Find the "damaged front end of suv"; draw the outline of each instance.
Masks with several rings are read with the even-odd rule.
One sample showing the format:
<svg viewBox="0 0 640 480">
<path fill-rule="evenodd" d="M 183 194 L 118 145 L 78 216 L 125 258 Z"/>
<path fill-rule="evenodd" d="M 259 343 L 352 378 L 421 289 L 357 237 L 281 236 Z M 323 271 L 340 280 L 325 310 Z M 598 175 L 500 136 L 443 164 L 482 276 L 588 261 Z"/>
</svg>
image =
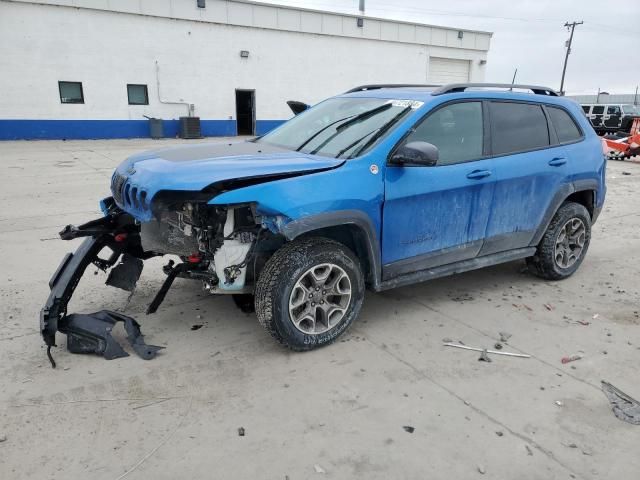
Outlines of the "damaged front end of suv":
<svg viewBox="0 0 640 480">
<path fill-rule="evenodd" d="M 67 225 L 59 234 L 63 241 L 86 237 L 76 252 L 67 254 L 49 282 L 51 291 L 40 317 L 41 331 L 51 363 L 55 366 L 50 351 L 58 331 L 67 334 L 67 350 L 76 353 L 97 353 L 109 359 L 128 355 L 111 336 L 111 330 L 117 321 L 123 321 L 130 342 L 137 354 L 146 359 L 153 358 L 159 347 L 145 345 L 138 323 L 130 317 L 106 310 L 92 314 L 67 314 L 67 306 L 86 268 L 92 265 L 109 274 L 105 284 L 132 292 L 142 272 L 144 261 L 155 256 L 172 255 L 180 260 L 170 260 L 163 268 L 166 278 L 148 307 L 147 314 L 157 311 L 176 277 L 200 280 L 206 291 L 216 294 L 232 294 L 240 307 L 247 310 L 253 292 L 256 276 L 270 255 L 283 244 L 284 238 L 278 231 L 278 215 L 265 215 L 254 202 L 223 205 L 209 203 L 217 196 L 237 189 L 332 169 L 344 162 L 328 158 L 322 159 L 305 156 L 291 151 L 249 142 L 231 144 L 201 145 L 165 149 L 128 158 L 115 170 L 111 181 L 112 196 L 101 201 L 103 217 L 78 226 Z"/>
</svg>

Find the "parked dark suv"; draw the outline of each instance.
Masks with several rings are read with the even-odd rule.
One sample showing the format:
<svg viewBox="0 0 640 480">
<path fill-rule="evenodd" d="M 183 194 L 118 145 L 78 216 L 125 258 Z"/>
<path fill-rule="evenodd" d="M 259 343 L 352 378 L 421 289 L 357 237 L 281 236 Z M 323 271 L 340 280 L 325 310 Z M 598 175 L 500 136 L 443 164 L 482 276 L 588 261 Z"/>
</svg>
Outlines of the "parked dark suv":
<svg viewBox="0 0 640 480">
<path fill-rule="evenodd" d="M 640 118 L 640 107 L 629 104 L 583 104 L 582 109 L 594 128 L 598 135 L 603 135 L 607 133 L 614 133 L 629 134 L 633 123 L 636 118 Z"/>
<path fill-rule="evenodd" d="M 98 350 L 109 343 L 105 330 L 123 315 L 94 314 L 103 329 L 89 328 L 91 321 L 66 314 L 66 305 L 83 271 L 91 263 L 111 273 L 106 283 L 131 290 L 139 277 L 144 259 L 160 255 L 174 255 L 164 270 L 168 277 L 148 310 L 154 313 L 176 276 L 198 280 L 211 294 L 230 294 L 242 308 L 254 307 L 260 322 L 275 339 L 294 350 L 307 350 L 332 342 L 357 318 L 363 302 L 365 287 L 378 291 L 523 258 L 533 274 L 554 281 L 573 275 L 585 258 L 593 226 L 605 200 L 605 161 L 600 140 L 577 104 L 544 87 L 476 84 L 454 84 L 441 87 L 397 86 L 366 86 L 329 99 L 305 111 L 264 136 L 249 141 L 173 147 L 131 156 L 114 171 L 111 186 L 112 196 L 102 201 L 104 217 L 78 227 L 68 226 L 61 234 L 64 239 L 87 237 L 74 255 L 68 254 L 51 281 L 51 294 L 41 314 L 41 331 L 48 346 L 53 345 L 58 328 L 68 335 L 75 350 Z M 97 255 L 105 246 L 114 253 L 104 260 Z"/>
</svg>

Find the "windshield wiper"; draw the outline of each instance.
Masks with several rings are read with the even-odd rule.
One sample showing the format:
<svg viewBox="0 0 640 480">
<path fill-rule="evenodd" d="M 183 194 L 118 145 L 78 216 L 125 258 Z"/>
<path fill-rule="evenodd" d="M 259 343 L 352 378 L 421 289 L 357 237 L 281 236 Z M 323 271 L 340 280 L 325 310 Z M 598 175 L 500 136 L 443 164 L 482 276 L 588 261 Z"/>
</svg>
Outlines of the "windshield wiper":
<svg viewBox="0 0 640 480">
<path fill-rule="evenodd" d="M 300 151 L 303 148 L 315 138 L 324 131 L 332 126 L 336 124 L 350 119 L 354 117 L 356 115 L 352 115 L 342 118 L 330 123 L 327 125 L 323 127 L 302 143 L 299 147 L 296 148 L 296 151 Z"/>
<path fill-rule="evenodd" d="M 343 131 L 351 126 L 376 115 L 381 112 L 391 108 L 392 104 L 390 103 L 386 103 L 379 106 L 351 117 L 347 117 L 343 123 L 338 126 L 335 133 L 330 136 L 315 149 L 309 153 L 313 154 L 316 153 L 329 143 L 329 142 Z M 303 146 L 309 143 L 309 141 L 316 137 L 318 135 L 316 134 L 303 144 Z M 322 129 L 325 130 L 328 126 Z M 333 122 L 334 124 L 338 122 Z"/>
<path fill-rule="evenodd" d="M 345 153 L 357 145 L 363 140 L 373 134 L 376 134 L 368 140 L 364 145 L 347 158 L 352 158 L 358 155 L 362 151 L 363 151 L 371 145 L 386 132 L 413 107 L 407 106 L 387 122 L 381 126 L 369 132 L 350 144 L 339 152 L 338 153 L 335 158 L 340 158 Z"/>
</svg>

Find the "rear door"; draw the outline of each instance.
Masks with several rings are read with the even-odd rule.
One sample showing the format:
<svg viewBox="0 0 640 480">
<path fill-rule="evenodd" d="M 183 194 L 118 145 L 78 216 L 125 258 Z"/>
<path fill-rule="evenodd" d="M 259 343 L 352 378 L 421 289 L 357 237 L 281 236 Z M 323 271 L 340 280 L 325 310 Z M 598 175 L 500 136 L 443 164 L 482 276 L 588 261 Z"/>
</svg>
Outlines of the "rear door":
<svg viewBox="0 0 640 480">
<path fill-rule="evenodd" d="M 540 104 L 520 102 L 492 101 L 489 108 L 491 123 L 491 147 L 495 162 L 496 180 L 494 199 L 488 222 L 485 243 L 479 255 L 485 255 L 528 246 L 542 221 L 556 193 L 566 181 L 568 160 L 563 146 L 558 144 L 555 131 L 551 131 L 547 119 L 547 114 Z"/>
<path fill-rule="evenodd" d="M 439 151 L 439 160 L 435 166 L 387 166 L 385 176 L 385 202 L 383 208 L 382 248 L 383 266 L 383 278 L 387 279 L 406 273 L 473 258 L 477 255 L 482 245 L 490 209 L 494 183 L 493 162 L 487 155 L 483 103 L 475 100 L 446 104 L 431 112 L 415 126 L 403 142 L 422 141 L 435 145 Z"/>
</svg>

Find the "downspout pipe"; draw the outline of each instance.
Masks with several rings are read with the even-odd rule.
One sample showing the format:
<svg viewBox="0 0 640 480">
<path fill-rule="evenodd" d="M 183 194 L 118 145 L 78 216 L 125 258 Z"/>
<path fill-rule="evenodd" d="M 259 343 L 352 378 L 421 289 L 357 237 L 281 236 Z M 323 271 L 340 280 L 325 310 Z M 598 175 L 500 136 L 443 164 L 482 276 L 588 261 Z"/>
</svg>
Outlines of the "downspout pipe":
<svg viewBox="0 0 640 480">
<path fill-rule="evenodd" d="M 161 95 L 160 86 L 160 81 L 159 72 L 160 70 L 159 63 L 156 59 L 155 63 L 156 77 L 156 81 L 158 100 L 161 104 L 176 105 L 181 105 L 186 106 L 187 110 L 187 116 L 191 117 L 194 115 L 195 105 L 191 103 L 182 101 L 173 101 L 163 100 Z"/>
</svg>

